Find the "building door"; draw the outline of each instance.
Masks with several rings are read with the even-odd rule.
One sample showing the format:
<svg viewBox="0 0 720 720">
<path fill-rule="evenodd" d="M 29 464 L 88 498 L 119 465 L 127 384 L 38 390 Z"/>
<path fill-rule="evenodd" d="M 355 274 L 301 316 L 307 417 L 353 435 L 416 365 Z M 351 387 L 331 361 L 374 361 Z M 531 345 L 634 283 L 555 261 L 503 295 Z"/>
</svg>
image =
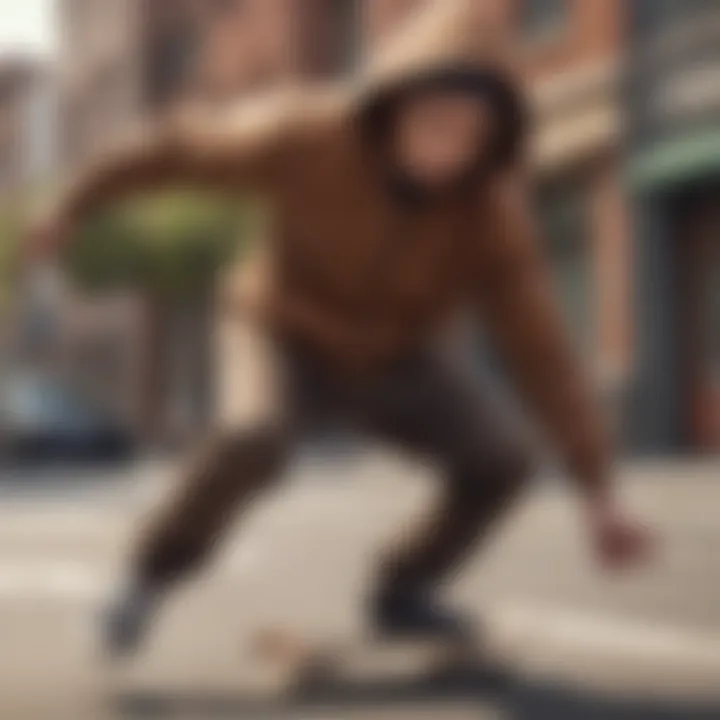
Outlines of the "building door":
<svg viewBox="0 0 720 720">
<path fill-rule="evenodd" d="M 691 203 L 687 210 L 687 235 L 684 289 L 685 365 L 687 389 L 687 407 L 690 441 L 695 450 L 720 453 L 720 190 Z"/>
</svg>

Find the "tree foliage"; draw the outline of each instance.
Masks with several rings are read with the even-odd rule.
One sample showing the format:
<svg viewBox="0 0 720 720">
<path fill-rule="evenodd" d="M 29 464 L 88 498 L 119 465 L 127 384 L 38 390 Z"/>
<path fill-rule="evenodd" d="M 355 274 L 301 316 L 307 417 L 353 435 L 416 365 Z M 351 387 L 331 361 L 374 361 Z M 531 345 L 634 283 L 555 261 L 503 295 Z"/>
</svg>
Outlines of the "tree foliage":
<svg viewBox="0 0 720 720">
<path fill-rule="evenodd" d="M 16 207 L 0 206 L 0 310 L 5 309 L 12 299 L 18 275 L 20 255 L 20 246 L 23 224 L 23 213 L 21 208 Z"/>
<path fill-rule="evenodd" d="M 251 233 L 254 215 L 245 204 L 233 204 L 188 192 L 180 192 L 154 198 L 136 199 L 100 213 L 87 222 L 70 245 L 63 261 L 73 282 L 86 291 L 102 291 L 119 287 L 133 287 L 167 300 L 183 300 L 205 292 L 211 287 L 220 268 L 240 251 Z"/>
</svg>

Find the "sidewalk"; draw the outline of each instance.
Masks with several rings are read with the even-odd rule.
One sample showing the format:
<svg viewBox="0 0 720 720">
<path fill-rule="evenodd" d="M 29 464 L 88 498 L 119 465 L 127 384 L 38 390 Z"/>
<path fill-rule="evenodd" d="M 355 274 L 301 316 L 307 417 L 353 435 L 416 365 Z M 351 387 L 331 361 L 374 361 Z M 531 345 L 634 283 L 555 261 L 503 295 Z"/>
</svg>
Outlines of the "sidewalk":
<svg viewBox="0 0 720 720">
<path fill-rule="evenodd" d="M 449 690 L 424 681 L 384 678 L 370 668 L 371 679 L 321 696 L 313 703 L 259 697 L 251 680 L 255 666 L 242 652 L 253 633 L 267 625 L 299 629 L 310 637 L 345 636 L 361 631 L 364 621 L 363 604 L 379 546 L 426 503 L 432 484 L 415 481 L 423 471 L 375 456 L 351 464 L 320 467 L 311 459 L 298 469 L 296 481 L 258 506 L 239 532 L 231 534 L 215 564 L 195 582 L 178 592 L 162 615 L 145 654 L 120 678 L 106 676 L 90 649 L 96 639 L 98 604 L 122 572 L 122 555 L 148 505 L 158 502 L 175 475 L 171 466 L 142 467 L 135 479 L 79 504 L 78 497 L 0 501 L 0 634 L 6 641 L 0 659 L 0 716 L 14 717 L 12 706 L 42 699 L 54 713 L 34 717 L 61 717 L 65 707 L 84 707 L 92 698 L 118 692 L 126 701 L 148 700 L 157 717 L 396 718 L 463 718 L 481 720 L 714 720 L 720 716 L 720 533 L 720 487 L 716 465 L 709 463 L 657 463 L 627 466 L 622 474 L 628 501 L 665 536 L 664 552 L 656 565 L 626 578 L 612 578 L 599 574 L 591 559 L 572 494 L 558 484 L 538 486 L 507 522 L 486 554 L 473 560 L 450 593 L 487 628 L 487 641 L 512 667 L 512 682 L 499 698 L 477 681 Z M 75 720 L 104 717 L 98 710 L 68 713 Z M 43 698 L 32 692 L 43 686 Z"/>
</svg>

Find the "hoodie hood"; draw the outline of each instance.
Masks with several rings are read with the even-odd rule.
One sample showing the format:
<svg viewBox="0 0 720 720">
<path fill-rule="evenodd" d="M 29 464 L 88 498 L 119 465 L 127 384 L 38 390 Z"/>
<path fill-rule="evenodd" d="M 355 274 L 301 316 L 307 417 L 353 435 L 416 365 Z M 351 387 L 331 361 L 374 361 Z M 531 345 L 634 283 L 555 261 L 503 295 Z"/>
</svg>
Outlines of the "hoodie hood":
<svg viewBox="0 0 720 720">
<path fill-rule="evenodd" d="M 355 110 L 363 128 L 372 134 L 383 126 L 389 112 L 398 101 L 409 94 L 428 89 L 449 89 L 476 95 L 491 104 L 498 117 L 499 133 L 493 145 L 492 163 L 495 167 L 508 165 L 520 156 L 526 133 L 527 112 L 509 42 L 499 23 L 497 0 L 432 0 L 421 5 L 400 28 L 371 58 L 358 80 L 355 95 Z"/>
</svg>

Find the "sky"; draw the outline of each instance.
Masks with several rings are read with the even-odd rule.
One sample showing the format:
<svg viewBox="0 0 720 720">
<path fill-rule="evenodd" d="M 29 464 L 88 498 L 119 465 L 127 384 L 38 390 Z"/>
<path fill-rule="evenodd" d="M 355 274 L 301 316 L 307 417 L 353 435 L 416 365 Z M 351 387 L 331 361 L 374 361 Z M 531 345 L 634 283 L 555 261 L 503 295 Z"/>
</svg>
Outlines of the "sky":
<svg viewBox="0 0 720 720">
<path fill-rule="evenodd" d="M 0 55 L 18 51 L 47 54 L 53 50 L 53 20 L 52 15 L 54 0 L 0 0 Z"/>
</svg>

